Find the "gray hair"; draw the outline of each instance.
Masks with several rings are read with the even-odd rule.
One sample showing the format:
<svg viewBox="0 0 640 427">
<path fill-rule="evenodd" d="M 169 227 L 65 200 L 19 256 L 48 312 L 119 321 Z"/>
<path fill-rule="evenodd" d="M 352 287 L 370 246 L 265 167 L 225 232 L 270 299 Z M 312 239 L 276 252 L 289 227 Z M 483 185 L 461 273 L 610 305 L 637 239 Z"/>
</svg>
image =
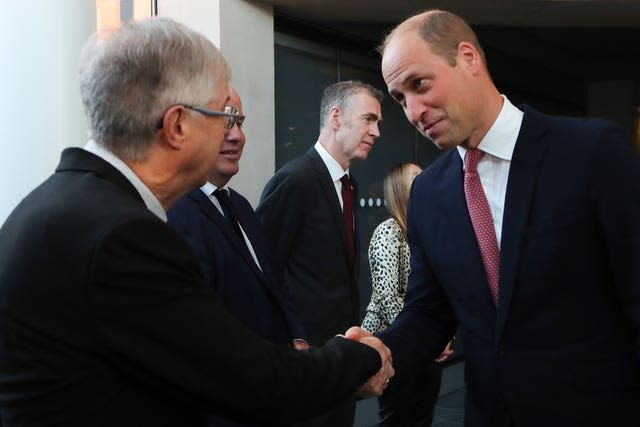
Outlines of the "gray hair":
<svg viewBox="0 0 640 427">
<path fill-rule="evenodd" d="M 165 111 L 172 105 L 184 103 L 204 105 L 220 95 L 214 92 L 220 87 L 219 83 L 229 84 L 230 70 L 219 50 L 201 34 L 179 23 L 167 18 L 153 18 L 137 23 L 131 22 L 124 25 L 113 35 L 103 42 L 94 35 L 85 45 L 81 54 L 80 77 L 80 89 L 91 137 L 97 143 L 125 160 L 138 161 L 144 157 Z"/>
<path fill-rule="evenodd" d="M 320 128 L 322 129 L 327 123 L 332 108 L 337 107 L 344 111 L 347 109 L 351 97 L 362 92 L 364 92 L 375 99 L 381 104 L 384 98 L 384 93 L 369 84 L 354 80 L 349 80 L 336 83 L 329 86 L 325 89 L 321 100 L 320 113 Z"/>
</svg>

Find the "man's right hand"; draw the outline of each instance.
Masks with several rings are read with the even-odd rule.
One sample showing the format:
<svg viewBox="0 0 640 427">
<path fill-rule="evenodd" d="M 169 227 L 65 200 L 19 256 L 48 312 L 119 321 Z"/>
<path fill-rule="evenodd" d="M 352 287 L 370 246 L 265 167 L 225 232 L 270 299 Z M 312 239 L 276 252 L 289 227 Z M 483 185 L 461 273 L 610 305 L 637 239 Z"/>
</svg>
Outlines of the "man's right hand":
<svg viewBox="0 0 640 427">
<path fill-rule="evenodd" d="M 394 375 L 394 370 L 392 364 L 392 357 L 390 349 L 379 339 L 373 336 L 369 332 L 358 327 L 351 327 L 345 334 L 346 338 L 368 345 L 376 350 L 380 355 L 382 363 L 381 369 L 363 385 L 359 388 L 357 393 L 361 398 L 365 398 L 373 396 L 380 396 L 386 388 L 390 380 Z"/>
</svg>

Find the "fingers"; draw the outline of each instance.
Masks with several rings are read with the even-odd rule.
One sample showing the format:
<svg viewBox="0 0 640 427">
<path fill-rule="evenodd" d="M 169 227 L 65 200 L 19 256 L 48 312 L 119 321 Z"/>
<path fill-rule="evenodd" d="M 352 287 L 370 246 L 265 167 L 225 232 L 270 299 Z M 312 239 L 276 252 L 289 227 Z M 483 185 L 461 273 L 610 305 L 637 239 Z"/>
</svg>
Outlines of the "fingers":
<svg viewBox="0 0 640 427">
<path fill-rule="evenodd" d="M 439 357 L 434 360 L 439 363 L 445 361 L 450 355 L 454 353 L 453 344 L 453 340 L 447 344 L 447 345 Z"/>
<path fill-rule="evenodd" d="M 376 350 L 380 355 L 382 364 L 381 369 L 362 386 L 360 388 L 358 392 L 358 396 L 365 397 L 378 396 L 382 394 L 384 390 L 388 385 L 390 380 L 395 374 L 393 367 L 393 362 L 391 352 L 389 348 L 385 346 L 381 340 L 370 335 L 359 338 L 359 342 L 370 346 Z"/>
<path fill-rule="evenodd" d="M 293 347 L 297 350 L 308 350 L 310 347 L 306 340 L 297 338 L 293 340 Z"/>
<path fill-rule="evenodd" d="M 390 379 L 393 375 L 393 367 L 390 371 L 383 367 L 381 370 L 380 370 L 364 384 L 357 390 L 357 395 L 362 398 L 366 398 L 376 396 L 380 396 L 388 386 L 390 382 Z"/>
<path fill-rule="evenodd" d="M 362 338 L 367 336 L 371 336 L 373 335 L 369 332 L 357 326 L 353 326 L 346 331 L 345 336 L 346 338 L 351 340 L 358 341 Z"/>
</svg>

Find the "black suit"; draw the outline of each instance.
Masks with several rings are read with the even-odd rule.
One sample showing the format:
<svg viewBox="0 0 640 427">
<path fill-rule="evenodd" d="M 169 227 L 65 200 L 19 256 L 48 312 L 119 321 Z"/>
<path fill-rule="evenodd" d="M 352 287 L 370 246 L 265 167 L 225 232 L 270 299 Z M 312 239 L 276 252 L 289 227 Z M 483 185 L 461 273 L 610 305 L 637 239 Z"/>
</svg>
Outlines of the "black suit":
<svg viewBox="0 0 640 427">
<path fill-rule="evenodd" d="M 105 161 L 79 148 L 65 149 L 55 174 L 25 198 L 8 218 L 0 231 L 0 406 L 5 427 L 27 425 L 104 426 L 202 426 L 207 412 L 247 415 L 263 422 L 278 425 L 322 410 L 334 402 L 345 399 L 380 366 L 379 354 L 368 347 L 338 339 L 319 351 L 301 352 L 258 339 L 225 311 L 216 295 L 204 286 L 191 250 L 181 237 L 146 208 L 136 190 L 123 175 Z"/>
<path fill-rule="evenodd" d="M 284 276 L 285 282 L 292 296 L 313 345 L 319 345 L 334 336 L 359 323 L 359 309 L 356 273 L 350 267 L 346 243 L 347 239 L 341 207 L 333 182 L 325 165 L 313 146 L 305 155 L 284 165 L 265 186 L 257 212 L 270 242 L 275 245 L 276 262 Z"/>
<path fill-rule="evenodd" d="M 248 201 L 234 190 L 229 189 L 229 202 L 250 241 L 260 264 L 260 268 L 247 250 L 247 246 L 233 228 L 231 224 L 200 189 L 194 189 L 174 204 L 167 214 L 170 225 L 180 233 L 189 244 L 197 258 L 205 278 L 206 284 L 217 294 L 225 308 L 248 328 L 259 336 L 269 341 L 291 345 L 294 338 L 305 338 L 302 326 L 293 308 L 290 297 L 284 288 L 274 277 L 270 255 L 259 228 L 258 220 Z M 212 416 L 208 423 L 212 426 L 226 426 L 231 427 L 256 425 L 248 420 L 235 420 L 220 416 Z"/>
<path fill-rule="evenodd" d="M 414 180 L 409 203 L 409 237 L 412 267 L 404 310 L 381 336 L 393 352 L 398 375 L 435 358 L 460 322 L 458 338 L 464 341 L 466 394 L 465 425 L 474 427 L 603 426 L 640 426 L 640 202 L 640 164 L 619 128 L 603 121 L 546 116 L 526 107 L 511 162 L 504 207 L 500 260 L 499 302 L 497 308 L 492 301 L 464 195 L 462 161 L 456 149 L 446 153 Z"/>
<path fill-rule="evenodd" d="M 295 311 L 289 294 L 275 276 L 269 247 L 264 240 L 257 217 L 248 201 L 234 190 L 229 190 L 229 199 L 241 225 L 248 237 L 260 264 L 260 268 L 246 249 L 246 245 L 234 230 L 229 222 L 200 189 L 195 189 L 178 201 L 167 213 L 170 224 L 185 238 L 196 255 L 208 286 L 217 293 L 225 307 L 246 326 L 261 337 L 271 341 L 291 345 L 294 338 L 307 338 Z"/>
<path fill-rule="evenodd" d="M 257 212 L 270 241 L 275 245 L 276 262 L 279 267 L 313 345 L 319 345 L 339 333 L 343 333 L 351 326 L 359 324 L 359 307 L 357 281 L 357 271 L 353 271 L 350 265 L 347 247 L 347 238 L 342 211 L 333 181 L 326 166 L 313 146 L 305 155 L 284 165 L 265 186 Z M 339 425 L 351 424 L 348 419 L 353 417 L 353 405 L 345 410 Z"/>
</svg>

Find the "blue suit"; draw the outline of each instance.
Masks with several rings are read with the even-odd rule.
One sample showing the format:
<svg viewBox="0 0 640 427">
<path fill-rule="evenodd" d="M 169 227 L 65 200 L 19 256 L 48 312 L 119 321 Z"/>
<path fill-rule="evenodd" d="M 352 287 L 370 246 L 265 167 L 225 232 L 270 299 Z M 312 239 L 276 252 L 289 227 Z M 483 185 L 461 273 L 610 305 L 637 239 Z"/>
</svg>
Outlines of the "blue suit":
<svg viewBox="0 0 640 427">
<path fill-rule="evenodd" d="M 466 359 L 465 378 L 467 389 L 465 425 L 474 427 L 533 426 L 640 426 L 640 344 L 640 165 L 621 129 L 603 121 L 546 116 L 526 106 L 524 117 L 511 162 L 504 208 L 501 248 L 499 302 L 496 308 L 492 301 L 464 196 L 462 161 L 456 149 L 444 154 L 414 181 L 409 204 L 409 237 L 412 268 L 404 310 L 381 337 L 392 350 L 397 374 L 405 375 L 421 363 L 435 359 L 459 324 Z"/>
<path fill-rule="evenodd" d="M 247 251 L 242 249 L 243 243 L 234 231 L 227 220 L 200 189 L 195 189 L 178 201 L 168 212 L 169 223 L 184 236 L 196 255 L 208 286 L 218 294 L 226 308 L 251 330 L 260 336 L 272 342 L 291 344 L 294 338 L 305 338 L 305 333 L 298 319 L 287 291 L 276 278 L 272 268 L 272 262 L 256 216 L 249 202 L 234 190 L 230 189 L 230 199 L 239 221 L 252 244 L 260 265 L 261 270 Z"/>
</svg>

